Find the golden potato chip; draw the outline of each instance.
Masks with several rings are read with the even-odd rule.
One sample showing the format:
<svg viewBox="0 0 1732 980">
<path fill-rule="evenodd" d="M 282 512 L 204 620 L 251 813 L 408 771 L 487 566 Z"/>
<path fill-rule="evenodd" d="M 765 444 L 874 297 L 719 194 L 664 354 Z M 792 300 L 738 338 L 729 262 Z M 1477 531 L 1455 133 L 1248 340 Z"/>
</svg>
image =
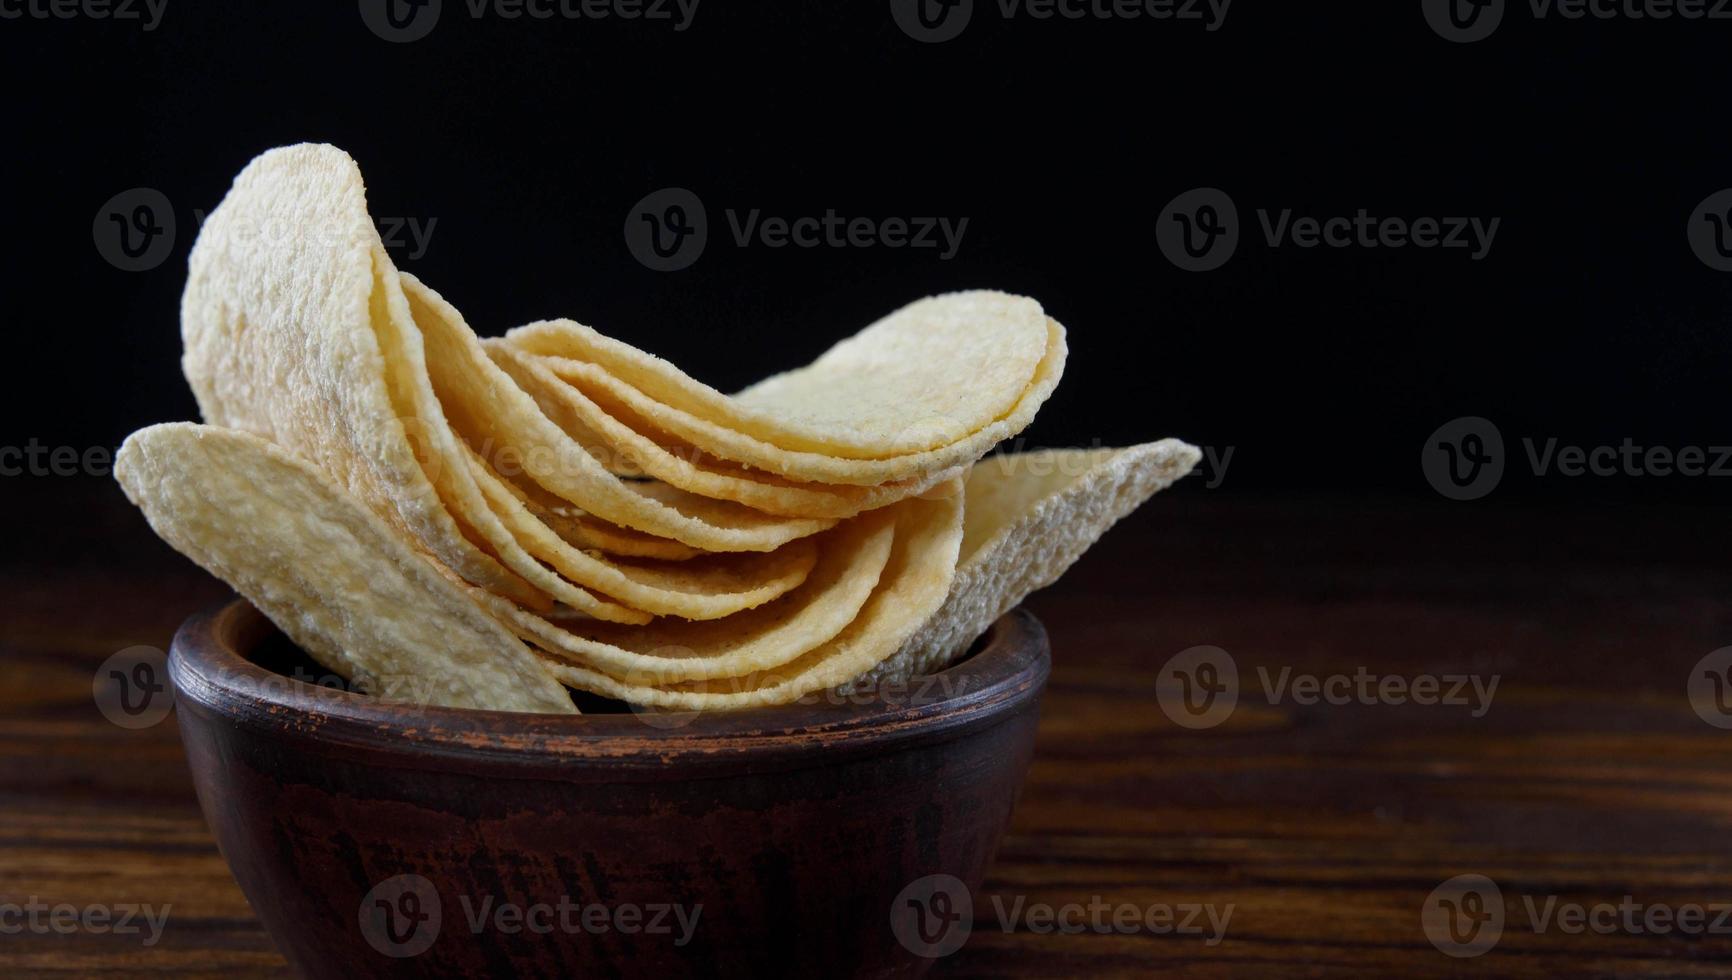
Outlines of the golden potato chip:
<svg viewBox="0 0 1732 980">
<path fill-rule="evenodd" d="M 888 510 L 866 513 L 827 532 L 818 540 L 819 563 L 800 587 L 776 601 L 725 619 L 702 622 L 659 621 L 646 627 L 623 627 L 595 621 L 558 626 L 505 600 L 477 590 L 477 599 L 504 624 L 560 659 L 607 674 L 623 684 L 659 684 L 739 676 L 777 669 L 833 638 L 854 619 L 871 594 L 890 555 L 895 529 L 894 512 Z"/>
<path fill-rule="evenodd" d="M 182 303 L 185 372 L 211 427 L 183 424 L 141 429 L 117 457 L 116 476 L 163 538 L 238 588 L 320 662 L 365 685 L 417 680 L 425 703 L 571 713 L 574 709 L 560 682 L 648 707 L 699 711 L 788 703 L 820 690 L 852 690 L 941 668 L 1028 593 L 1053 581 L 1112 524 L 1196 465 L 1198 450 L 1173 439 L 1127 449 L 980 456 L 1027 426 L 1061 380 L 1069 353 L 1065 330 L 1032 300 L 985 290 L 926 298 L 894 311 L 805 365 L 726 396 L 653 356 L 569 321 L 535 323 L 483 344 L 448 301 L 392 264 L 375 229 L 356 164 L 334 147 L 305 145 L 267 152 L 250 164 L 200 230 Z"/>
<path fill-rule="evenodd" d="M 332 146 L 305 144 L 262 153 L 239 175 L 222 203 L 209 215 L 192 250 L 182 303 L 183 367 L 206 422 L 253 432 L 307 459 L 469 581 L 535 605 L 545 598 L 466 537 L 428 480 L 403 424 L 414 416 L 396 409 L 375 325 L 392 314 L 385 295 L 397 279 L 366 208 L 364 183 L 352 159 Z"/>
<path fill-rule="evenodd" d="M 909 498 L 886 509 L 896 520 L 890 556 L 878 582 L 859 614 L 833 638 L 779 668 L 740 676 L 657 685 L 628 682 L 543 652 L 553 674 L 569 685 L 644 706 L 682 710 L 730 709 L 789 703 L 812 692 L 838 687 L 892 655 L 943 601 L 953 575 L 962 536 L 963 495 L 959 486 L 933 499 Z"/>
<path fill-rule="evenodd" d="M 655 440 L 677 456 L 708 455 L 790 480 L 850 487 L 878 487 L 887 483 L 925 481 L 970 462 L 1027 426 L 1061 380 L 1068 353 L 1064 330 L 1056 321 L 1048 321 L 1048 345 L 1028 388 L 1007 415 L 974 432 L 952 431 L 943 435 L 944 444 L 935 449 L 885 459 L 865 460 L 786 450 L 715 422 L 655 401 L 598 365 L 555 356 L 540 356 L 539 361 L 551 372 L 644 433 L 662 433 Z M 555 329 L 557 322 L 520 328 L 509 336 L 540 347 L 538 328 Z M 936 434 L 947 422 L 928 420 L 920 427 Z"/>
<path fill-rule="evenodd" d="M 1050 450 L 990 457 L 975 464 L 967 479 L 964 532 L 956 575 L 942 608 L 902 645 L 898 653 L 848 685 L 855 689 L 886 680 L 896 683 L 940 669 L 968 648 L 991 624 L 1033 592 L 1054 582 L 1110 527 L 1153 495 L 1189 473 L 1201 457 L 1198 449 L 1173 438 L 1123 449 Z"/>
<path fill-rule="evenodd" d="M 816 551 L 810 539 L 797 539 L 770 553 L 721 554 L 660 567 L 602 558 L 568 544 L 543 523 L 467 445 L 468 455 L 464 461 L 490 507 L 517 546 L 520 541 L 532 561 L 543 561 L 565 577 L 647 613 L 699 620 L 715 619 L 763 604 L 800 585 L 816 560 Z M 598 615 L 586 606 L 568 602 L 569 607 L 607 621 L 642 624 L 649 619 Z M 564 590 L 548 589 L 562 599 Z"/>
<path fill-rule="evenodd" d="M 310 464 L 249 433 L 188 423 L 169 423 L 140 430 L 129 437 L 116 457 L 115 476 L 162 539 L 238 590 L 321 665 L 367 689 L 401 692 L 434 705 L 570 714 L 576 711 L 568 694 L 527 647 L 468 598 L 434 563 L 412 549 L 377 515 Z"/>
<path fill-rule="evenodd" d="M 1008 415 L 1024 395 L 1049 347 L 1048 321 L 1038 302 L 988 290 L 929 297 L 902 308 L 836 345 L 810 365 L 767 378 L 732 398 L 696 381 L 667 362 L 569 321 L 518 328 L 506 337 L 525 352 L 591 361 L 656 401 L 784 449 L 859 459 L 879 459 L 939 448 Z"/>
<path fill-rule="evenodd" d="M 547 490 L 606 521 L 709 551 L 772 551 L 784 543 L 831 527 L 834 520 L 775 518 L 757 512 L 695 505 L 696 497 L 665 499 L 647 496 L 613 474 L 580 443 L 567 435 L 505 371 L 495 365 L 454 307 L 412 276 L 402 275 L 403 286 L 425 338 L 430 378 L 448 419 L 472 446 L 495 446 L 520 458 L 527 477 Z"/>
<path fill-rule="evenodd" d="M 670 561 L 681 561 L 709 553 L 677 542 L 618 527 L 594 517 L 532 484 L 523 485 L 506 478 L 489 465 L 489 470 L 501 479 L 503 486 L 564 541 L 576 547 L 624 557 L 646 558 Z"/>
<path fill-rule="evenodd" d="M 610 471 L 639 473 L 702 496 L 736 502 L 768 513 L 793 517 L 841 519 L 927 491 L 934 485 L 960 474 L 958 467 L 918 475 L 903 482 L 870 487 L 797 484 L 767 473 L 755 473 L 721 460 L 705 460 L 703 451 L 667 438 L 653 439 L 639 430 L 644 424 L 621 404 L 599 405 L 577 387 L 562 380 L 534 358 L 495 340 L 485 345 L 495 362 L 535 398 L 541 409 L 567 433 L 607 461 L 617 460 L 625 465 L 610 465 Z"/>
<path fill-rule="evenodd" d="M 604 586 L 624 581 L 605 561 L 586 555 L 571 567 L 555 562 L 552 570 L 539 559 L 546 557 L 520 540 L 525 530 L 518 511 L 505 512 L 471 470 L 468 449 L 451 430 L 430 379 L 423 334 L 416 319 L 417 311 L 396 278 L 382 281 L 374 292 L 376 332 L 394 405 L 403 418 L 413 420 L 411 444 L 427 476 L 461 527 L 469 529 L 489 553 L 547 597 L 602 620 L 643 624 L 667 607 L 685 608 L 682 596 L 598 594 Z M 692 608 L 711 608 L 698 605 L 711 597 L 694 598 Z M 538 525 L 542 533 L 558 542 L 552 532 Z M 638 605 L 638 598 L 649 598 L 649 605 Z"/>
</svg>

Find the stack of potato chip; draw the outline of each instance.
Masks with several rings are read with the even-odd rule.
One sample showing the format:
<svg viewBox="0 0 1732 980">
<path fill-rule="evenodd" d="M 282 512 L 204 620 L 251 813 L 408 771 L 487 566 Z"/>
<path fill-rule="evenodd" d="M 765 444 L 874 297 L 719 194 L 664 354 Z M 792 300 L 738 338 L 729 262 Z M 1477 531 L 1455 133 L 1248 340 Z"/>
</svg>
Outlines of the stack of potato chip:
<svg viewBox="0 0 1732 980">
<path fill-rule="evenodd" d="M 1175 440 L 1120 450 L 979 457 L 1027 425 L 1063 375 L 1066 333 L 1033 300 L 985 291 L 922 299 L 880 320 L 807 365 L 726 396 L 649 354 L 570 321 L 543 321 L 482 342 L 449 302 L 391 264 L 367 211 L 362 178 L 352 159 L 330 146 L 302 145 L 267 152 L 248 167 L 201 229 L 182 306 L 184 368 L 208 425 L 172 424 L 140 430 L 123 447 L 116 474 L 161 536 L 245 594 L 317 660 L 362 684 L 388 690 L 413 676 L 430 702 L 514 710 L 573 711 L 561 683 L 647 706 L 696 710 L 783 703 L 819 690 L 906 676 L 942 665 L 1023 594 L 1056 578 L 1108 525 L 1194 465 L 1197 451 Z"/>
</svg>

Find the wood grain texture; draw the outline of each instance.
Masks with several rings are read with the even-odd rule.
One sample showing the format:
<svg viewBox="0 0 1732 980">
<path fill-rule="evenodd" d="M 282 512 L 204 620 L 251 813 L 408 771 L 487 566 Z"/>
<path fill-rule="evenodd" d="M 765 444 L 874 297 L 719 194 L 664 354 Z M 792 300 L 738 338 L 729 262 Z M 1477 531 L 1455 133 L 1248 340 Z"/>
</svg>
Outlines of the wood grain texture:
<svg viewBox="0 0 1732 980">
<path fill-rule="evenodd" d="M 1732 901 L 1732 733 L 1700 721 L 1684 695 L 1694 664 L 1732 639 L 1732 530 L 1705 508 L 1224 500 L 1188 486 L 1154 502 L 1115 531 L 1060 584 L 1029 604 L 1050 629 L 1055 658 L 1032 772 L 1002 850 L 974 904 L 974 929 L 963 950 L 937 963 L 932 976 L 1714 976 L 1732 973 L 1732 935 L 1536 932 L 1523 900 L 1676 906 Z M 69 516 L 19 527 L 0 570 L 8 599 L 0 616 L 0 902 L 173 905 L 161 942 L 82 933 L 0 935 L 0 975 L 127 974 L 240 977 L 280 975 L 284 968 L 216 853 L 198 810 L 172 721 L 136 732 L 110 725 L 91 702 L 91 673 L 112 652 L 141 642 L 165 648 L 180 618 L 226 591 L 160 545 L 108 487 L 7 488 L 21 506 Z M 1499 674 L 1501 684 L 1483 718 L 1453 706 L 1268 704 L 1255 672 L 1350 673 L 1362 666 L 1380 675 Z M 1111 906 L 1205 903 L 1234 909 L 1222 943 L 1171 934 L 1039 934 L 1024 921 L 1004 932 L 992 905 L 1088 903 L 1096 897 Z M 1240 704 L 1223 725 L 1198 732 L 1176 726 L 1159 708 L 1156 680 L 1167 657 L 1200 643 L 1229 650 L 1242 678 Z M 1435 949 L 1421 928 L 1422 905 L 1440 882 L 1466 872 L 1498 882 L 1509 916 L 1498 945 L 1480 958 L 1454 960 Z"/>
</svg>

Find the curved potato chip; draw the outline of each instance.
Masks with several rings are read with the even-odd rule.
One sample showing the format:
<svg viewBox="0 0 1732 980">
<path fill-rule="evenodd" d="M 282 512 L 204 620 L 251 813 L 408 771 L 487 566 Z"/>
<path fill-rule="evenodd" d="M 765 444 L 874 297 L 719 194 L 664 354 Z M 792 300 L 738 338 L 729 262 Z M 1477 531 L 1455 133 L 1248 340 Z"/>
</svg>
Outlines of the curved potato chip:
<svg viewBox="0 0 1732 980">
<path fill-rule="evenodd" d="M 575 569 L 557 563 L 552 571 L 518 539 L 524 537 L 523 514 L 502 508 L 472 470 L 469 449 L 452 432 L 431 382 L 424 341 L 416 316 L 426 319 L 394 277 L 382 282 L 374 294 L 376 303 L 386 308 L 373 319 L 397 410 L 418 421 L 412 445 L 425 473 L 461 526 L 469 528 L 492 555 L 539 591 L 571 608 L 607 621 L 641 624 L 678 599 L 648 594 L 650 605 L 641 605 L 616 592 L 600 595 L 602 583 L 613 584 L 621 580 L 602 560 L 585 555 Z M 541 532 L 558 541 L 543 525 Z"/>
<path fill-rule="evenodd" d="M 563 430 L 585 446 L 599 442 L 606 457 L 628 463 L 631 470 L 702 496 L 733 501 L 767 513 L 793 517 L 842 519 L 927 491 L 934 485 L 959 474 L 957 468 L 918 475 L 904 482 L 872 487 L 795 484 L 769 473 L 760 478 L 724 461 L 700 462 L 705 454 L 696 448 L 653 439 L 641 431 L 642 422 L 624 405 L 603 406 L 590 399 L 580 388 L 565 382 L 536 359 L 496 340 L 484 345 L 495 360 Z"/>
<path fill-rule="evenodd" d="M 374 324 L 390 315 L 383 291 L 396 277 L 366 207 L 364 182 L 353 160 L 333 146 L 303 144 L 265 152 L 248 165 L 203 225 L 191 254 L 181 310 L 184 370 L 206 422 L 255 433 L 312 462 L 374 511 L 411 536 L 467 580 L 540 606 L 546 599 L 466 537 L 424 473 L 404 426 L 413 416 L 396 408 Z"/>
<path fill-rule="evenodd" d="M 646 558 L 669 561 L 682 561 L 709 553 L 666 539 L 619 527 L 598 519 L 533 485 L 525 486 L 503 477 L 489 465 L 489 469 L 501 478 L 502 484 L 542 522 L 568 543 L 579 548 L 595 550 L 623 557 Z"/>
<path fill-rule="evenodd" d="M 576 387 L 618 417 L 640 420 L 631 424 L 641 433 L 655 428 L 667 434 L 660 441 L 676 455 L 689 457 L 704 453 L 789 480 L 835 485 L 831 489 L 870 487 L 902 481 L 931 480 L 933 474 L 969 464 L 1003 440 L 1019 433 L 1029 424 L 1061 380 L 1069 351 L 1063 327 L 1055 321 L 1048 321 L 1048 345 L 1028 388 L 1007 415 L 974 432 L 952 432 L 940 448 L 885 459 L 861 460 L 786 450 L 715 422 L 656 401 L 607 372 L 600 365 L 546 355 L 539 358 L 554 375 Z"/>
<path fill-rule="evenodd" d="M 713 555 L 660 568 L 605 560 L 571 546 L 536 518 L 471 449 L 464 461 L 486 501 L 511 536 L 536 559 L 546 562 L 564 576 L 647 613 L 696 620 L 716 620 L 768 602 L 799 586 L 817 560 L 812 539 L 796 539 L 773 552 Z M 643 624 L 649 620 L 596 616 L 615 622 Z M 596 615 L 581 605 L 566 603 L 572 608 L 590 615 Z"/>
<path fill-rule="evenodd" d="M 890 658 L 848 685 L 849 689 L 865 688 L 886 680 L 895 683 L 942 668 L 969 647 L 991 624 L 1033 592 L 1054 582 L 1110 527 L 1153 495 L 1189 473 L 1201 456 L 1198 449 L 1173 438 L 1123 449 L 1049 450 L 991 457 L 976 464 L 967 479 L 964 533 L 958 569 L 943 607 Z"/>
<path fill-rule="evenodd" d="M 937 499 L 909 498 L 884 510 L 897 519 L 891 553 L 877 585 L 856 617 L 833 638 L 780 667 L 743 676 L 660 685 L 635 684 L 568 662 L 542 650 L 553 674 L 571 686 L 645 706 L 683 710 L 729 709 L 790 703 L 812 692 L 840 686 L 895 653 L 912 633 L 941 605 L 954 572 L 962 535 L 963 495 L 959 486 Z"/>
<path fill-rule="evenodd" d="M 670 502 L 648 497 L 614 475 L 581 444 L 567 435 L 505 371 L 495 365 L 455 308 L 413 276 L 403 274 L 402 282 L 426 341 L 427 361 L 434 388 L 451 423 L 473 445 L 496 445 L 512 451 L 522 460 L 526 476 L 556 495 L 609 522 L 674 540 L 707 551 L 771 551 L 787 542 L 828 528 L 834 521 L 770 517 L 764 514 L 691 507 L 689 497 Z"/>
<path fill-rule="evenodd" d="M 1024 394 L 1049 346 L 1046 315 L 1034 300 L 991 291 L 973 291 L 926 298 L 899 309 L 836 345 L 808 366 L 770 377 L 731 397 L 690 378 L 668 362 L 574 323 L 532 325 L 508 332 L 507 339 L 526 352 L 590 361 L 660 402 L 785 449 L 859 459 L 887 458 L 937 448 L 984 427 L 1009 413 Z"/>
<path fill-rule="evenodd" d="M 294 642 L 325 667 L 362 686 L 410 690 L 430 704 L 498 710 L 576 713 L 570 697 L 526 646 L 467 597 L 440 568 L 409 546 L 377 515 L 310 464 L 249 433 L 188 423 L 172 423 L 140 429 L 126 440 L 116 458 L 115 477 L 161 538 L 248 598 Z"/>
<path fill-rule="evenodd" d="M 800 588 L 774 602 L 723 620 L 703 622 L 662 621 L 636 629 L 592 622 L 563 628 L 500 598 L 478 591 L 477 599 L 506 626 L 561 659 L 610 675 L 623 684 L 660 684 L 739 676 L 779 668 L 833 638 L 855 618 L 877 584 L 890 554 L 895 531 L 894 514 L 876 510 L 828 531 L 820 543 L 818 564 Z"/>
</svg>

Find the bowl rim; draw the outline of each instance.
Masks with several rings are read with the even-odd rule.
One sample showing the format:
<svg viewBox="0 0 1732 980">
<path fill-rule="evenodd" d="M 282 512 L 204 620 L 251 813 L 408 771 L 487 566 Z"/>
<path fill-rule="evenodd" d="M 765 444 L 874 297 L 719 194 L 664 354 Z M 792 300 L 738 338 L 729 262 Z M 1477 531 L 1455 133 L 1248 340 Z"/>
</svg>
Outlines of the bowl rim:
<svg viewBox="0 0 1732 980">
<path fill-rule="evenodd" d="M 612 769 L 665 768 L 675 762 L 758 764 L 796 761 L 819 752 L 834 759 L 834 750 L 879 751 L 892 744 L 952 739 L 1035 706 L 1050 671 L 1050 649 L 1046 630 L 1034 615 L 1017 607 L 989 627 L 972 654 L 893 691 L 878 690 L 806 703 L 729 711 L 587 714 L 519 713 L 390 701 L 308 682 L 261 667 L 249 655 L 279 630 L 245 598 L 238 597 L 190 616 L 175 635 L 168 660 L 178 713 L 269 732 L 276 737 L 390 757 L 435 757 L 445 763 L 469 762 L 488 766 L 574 764 Z"/>
</svg>

